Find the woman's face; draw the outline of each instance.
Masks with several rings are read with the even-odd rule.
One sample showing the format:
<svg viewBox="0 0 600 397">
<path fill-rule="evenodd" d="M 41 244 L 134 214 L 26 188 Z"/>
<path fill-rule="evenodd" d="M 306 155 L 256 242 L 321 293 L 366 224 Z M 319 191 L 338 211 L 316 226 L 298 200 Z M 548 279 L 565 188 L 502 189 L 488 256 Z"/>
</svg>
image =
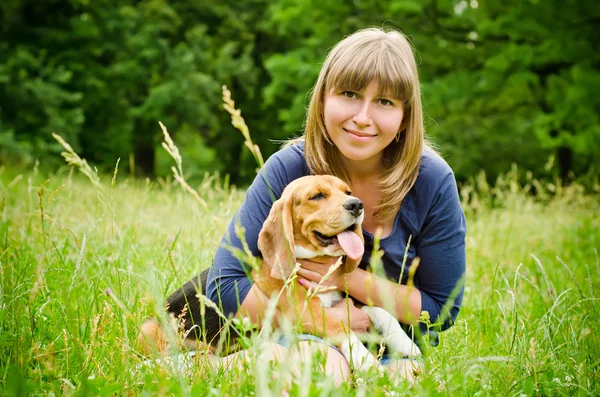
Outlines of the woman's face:
<svg viewBox="0 0 600 397">
<path fill-rule="evenodd" d="M 343 156 L 352 161 L 372 163 L 381 161 L 383 151 L 395 138 L 401 128 L 404 112 L 404 107 L 402 101 L 389 95 L 379 96 L 379 83 L 374 81 L 361 91 L 342 91 L 334 89 L 325 95 L 324 104 L 324 120 L 327 131 L 331 139 Z"/>
</svg>

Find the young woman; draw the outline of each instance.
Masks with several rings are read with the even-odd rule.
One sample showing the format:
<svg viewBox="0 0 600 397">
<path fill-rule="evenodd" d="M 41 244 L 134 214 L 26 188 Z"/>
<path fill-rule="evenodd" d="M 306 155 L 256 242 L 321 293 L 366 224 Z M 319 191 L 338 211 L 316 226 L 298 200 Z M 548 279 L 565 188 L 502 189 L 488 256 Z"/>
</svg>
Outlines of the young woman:
<svg viewBox="0 0 600 397">
<path fill-rule="evenodd" d="M 465 221 L 451 167 L 425 142 L 418 73 L 411 45 L 399 31 L 372 28 L 358 31 L 338 43 L 327 56 L 313 90 L 303 135 L 269 158 L 249 189 L 244 202 L 232 221 L 217 253 L 207 283 L 208 296 L 229 314 L 236 313 L 259 321 L 269 300 L 247 276 L 247 271 L 226 246 L 243 247 L 235 232 L 236 223 L 244 226 L 246 242 L 254 255 L 260 255 L 257 246 L 258 234 L 274 201 L 290 181 L 309 174 L 333 174 L 348 182 L 354 195 L 363 201 L 365 214 L 364 224 L 365 252 L 360 268 L 350 274 L 333 276 L 326 284 L 346 291 L 356 300 L 388 308 L 391 296 L 395 316 L 403 324 L 416 325 L 422 312 L 428 312 L 432 323 L 438 322 L 445 304 L 450 308 L 438 328 L 443 330 L 451 326 L 459 311 L 463 297 L 462 281 L 465 271 Z M 368 317 L 350 303 L 349 315 L 346 302 L 328 309 L 328 314 L 348 323 L 355 332 L 367 331 L 369 325 Z M 375 234 L 379 229 L 380 247 L 384 252 L 382 263 L 387 277 L 377 276 L 365 270 L 369 262 Z M 348 364 L 340 352 L 328 346 L 327 368 L 339 380 L 349 374 Z M 298 274 L 304 278 L 300 283 L 308 288 L 321 280 L 323 266 L 304 260 Z M 414 288 L 407 287 L 408 269 L 415 257 L 420 257 L 420 264 L 414 274 Z"/>
</svg>

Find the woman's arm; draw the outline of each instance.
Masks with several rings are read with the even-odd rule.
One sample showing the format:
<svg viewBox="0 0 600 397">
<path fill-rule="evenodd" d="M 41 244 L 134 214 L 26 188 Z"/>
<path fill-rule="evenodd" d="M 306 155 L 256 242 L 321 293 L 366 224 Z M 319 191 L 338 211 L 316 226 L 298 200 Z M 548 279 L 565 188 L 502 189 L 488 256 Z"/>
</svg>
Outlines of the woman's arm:
<svg viewBox="0 0 600 397">
<path fill-rule="evenodd" d="M 248 317 L 252 322 L 262 328 L 262 322 L 269 304 L 269 298 L 258 288 L 257 284 L 253 284 L 239 308 L 235 317 Z M 280 313 L 276 310 L 275 317 L 275 321 L 280 320 Z"/>
<path fill-rule="evenodd" d="M 346 275 L 337 272 L 330 276 L 328 280 L 322 283 L 321 287 L 334 287 L 338 290 L 345 291 L 351 296 L 359 301 L 367 304 L 381 307 L 386 309 L 396 317 L 401 323 L 412 325 L 417 323 L 421 312 L 421 293 L 416 288 L 398 284 L 359 268 Z M 302 266 L 298 271 L 298 275 L 309 281 L 300 280 L 300 284 L 307 288 L 316 288 L 327 269 L 323 264 L 328 262 L 322 260 L 318 262 L 307 260 L 300 260 Z M 333 263 L 332 258 L 329 262 Z"/>
<path fill-rule="evenodd" d="M 393 313 L 398 320 L 402 323 L 410 325 L 416 325 L 420 316 L 422 304 L 422 299 L 420 291 L 413 287 L 408 287 L 375 275 L 362 269 L 357 269 L 346 275 L 345 280 L 349 294 L 358 300 L 367 304 L 382 307 Z"/>
<path fill-rule="evenodd" d="M 421 292 L 422 302 L 421 311 L 428 311 L 432 324 L 438 324 L 438 329 L 444 330 L 453 325 L 459 312 L 462 302 L 464 290 L 466 267 L 466 252 L 465 248 L 466 224 L 464 213 L 461 206 L 454 175 L 450 173 L 446 175 L 435 195 L 419 234 L 414 240 L 417 255 L 420 259 L 420 264 L 415 274 L 415 284 Z"/>
<path fill-rule="evenodd" d="M 343 300 L 336 305 L 330 308 L 323 308 L 328 316 L 337 319 L 355 332 L 367 332 L 370 325 L 370 321 L 367 314 L 354 306 L 352 301 L 347 302 Z M 247 317 L 255 324 L 261 327 L 269 302 L 269 298 L 258 288 L 257 284 L 253 284 L 249 292 L 246 296 L 235 317 Z M 283 315 L 277 309 L 274 316 L 275 325 L 280 324 L 283 319 Z M 287 319 L 293 321 L 295 319 Z"/>
</svg>

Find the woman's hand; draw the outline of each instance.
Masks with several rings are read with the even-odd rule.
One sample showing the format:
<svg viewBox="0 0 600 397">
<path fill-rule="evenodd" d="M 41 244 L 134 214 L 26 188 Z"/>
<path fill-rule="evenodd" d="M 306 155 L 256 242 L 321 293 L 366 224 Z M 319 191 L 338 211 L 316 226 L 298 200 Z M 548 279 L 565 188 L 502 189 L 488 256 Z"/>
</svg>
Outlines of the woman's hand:
<svg viewBox="0 0 600 397">
<path fill-rule="evenodd" d="M 299 259 L 298 261 L 301 265 L 297 272 L 298 276 L 311 282 L 303 284 L 300 278 L 299 281 L 303 287 L 315 289 L 318 283 L 322 289 L 323 288 L 334 289 L 344 291 L 346 287 L 346 279 L 341 266 L 335 271 L 324 281 L 322 281 L 323 276 L 329 271 L 330 267 L 334 265 L 339 258 L 335 257 L 322 256 L 309 259 Z"/>
<path fill-rule="evenodd" d="M 325 309 L 327 315 L 340 321 L 347 327 L 349 327 L 354 333 L 367 333 L 369 330 L 371 322 L 367 314 L 358 308 L 354 306 L 353 300 L 350 298 L 345 298 L 337 304 L 329 308 Z"/>
</svg>

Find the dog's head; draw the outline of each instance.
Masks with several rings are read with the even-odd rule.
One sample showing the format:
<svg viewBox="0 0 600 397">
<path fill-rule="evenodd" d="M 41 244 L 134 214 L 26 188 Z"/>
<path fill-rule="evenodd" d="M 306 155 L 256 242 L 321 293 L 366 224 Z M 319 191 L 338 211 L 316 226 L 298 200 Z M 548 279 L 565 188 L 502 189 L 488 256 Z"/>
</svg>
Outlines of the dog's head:
<svg viewBox="0 0 600 397">
<path fill-rule="evenodd" d="M 331 176 L 306 176 L 293 181 L 285 188 L 280 199 L 274 203 L 259 235 L 258 246 L 263 256 L 264 264 L 271 267 L 271 277 L 283 280 L 290 275 L 297 258 L 309 258 L 319 256 L 347 256 L 343 265 L 343 271 L 347 273 L 352 271 L 358 266 L 364 252 L 364 241 L 361 225 L 364 218 L 363 202 L 352 196 L 348 185 L 338 178 Z"/>
</svg>

